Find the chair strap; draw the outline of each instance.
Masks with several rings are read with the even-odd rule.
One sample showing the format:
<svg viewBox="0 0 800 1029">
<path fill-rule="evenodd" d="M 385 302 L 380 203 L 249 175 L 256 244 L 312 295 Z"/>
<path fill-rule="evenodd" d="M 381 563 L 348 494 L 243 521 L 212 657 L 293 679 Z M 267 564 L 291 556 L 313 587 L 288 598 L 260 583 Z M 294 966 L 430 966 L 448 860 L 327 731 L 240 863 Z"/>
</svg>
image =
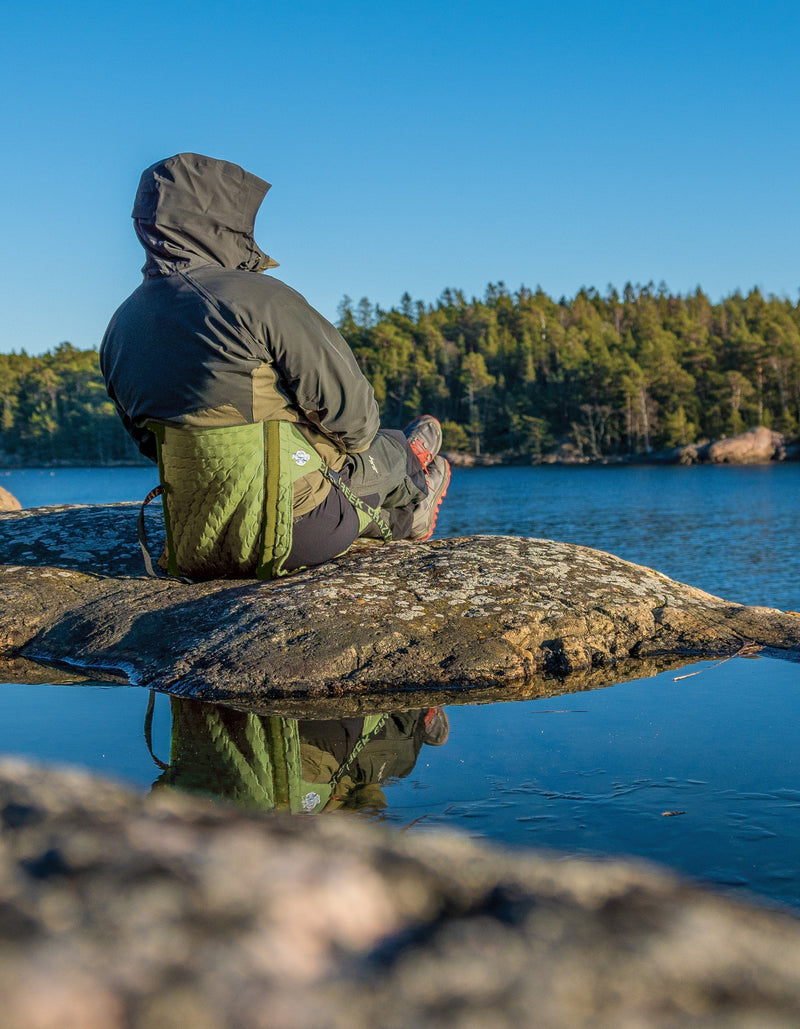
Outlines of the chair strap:
<svg viewBox="0 0 800 1029">
<path fill-rule="evenodd" d="M 141 505 L 137 522 L 137 534 L 147 575 L 154 578 L 158 578 L 162 577 L 155 570 L 148 546 L 145 521 L 145 508 L 152 500 L 164 493 L 164 487 L 160 485 L 151 490 L 144 499 Z"/>
<path fill-rule="evenodd" d="M 338 489 L 356 510 L 360 511 L 376 524 L 380 532 L 383 542 L 387 544 L 393 542 L 392 532 L 388 524 L 381 516 L 378 510 L 368 505 L 355 494 L 349 486 L 342 482 L 339 473 L 334 472 L 327 464 L 323 464 L 321 469 L 322 473 L 334 487 Z"/>
</svg>

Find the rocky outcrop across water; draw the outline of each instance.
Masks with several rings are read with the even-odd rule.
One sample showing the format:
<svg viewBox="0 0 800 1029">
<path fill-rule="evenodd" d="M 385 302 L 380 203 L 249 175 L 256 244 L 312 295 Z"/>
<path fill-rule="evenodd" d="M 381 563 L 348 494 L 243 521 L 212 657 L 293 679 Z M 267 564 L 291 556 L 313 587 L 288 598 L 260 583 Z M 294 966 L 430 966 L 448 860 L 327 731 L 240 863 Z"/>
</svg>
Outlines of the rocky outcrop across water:
<svg viewBox="0 0 800 1029">
<path fill-rule="evenodd" d="M 704 441 L 636 457 L 637 463 L 674 464 L 690 465 L 703 463 L 739 465 L 766 464 L 777 461 L 795 460 L 799 457 L 797 445 L 788 443 L 784 436 L 764 426 L 758 426 L 739 434 L 714 441 Z"/>
<path fill-rule="evenodd" d="M 276 582 L 218 581 L 194 584 L 142 577 L 135 531 L 136 504 L 38 509 L 0 516 L 0 649 L 40 661 L 61 662 L 98 674 L 114 674 L 174 694 L 255 706 L 280 698 L 311 700 L 422 691 L 510 690 L 575 673 L 606 669 L 610 681 L 617 663 L 656 657 L 726 655 L 752 644 L 795 659 L 800 655 L 800 617 L 764 608 L 743 607 L 599 551 L 549 540 L 480 536 L 362 548 L 328 564 Z M 155 541 L 158 517 L 149 519 Z"/>
<path fill-rule="evenodd" d="M 708 461 L 712 463 L 743 464 L 766 463 L 784 456 L 784 440 L 782 435 L 763 426 L 759 426 L 733 437 L 723 439 L 711 444 L 708 449 Z"/>
<path fill-rule="evenodd" d="M 642 1026 L 680 1029 L 702 1025 L 758 1029 L 796 1026 L 800 1015 L 800 921 L 790 915 L 708 893 L 642 864 L 592 861 L 543 853 L 511 854 L 443 834 L 388 833 L 350 816 L 256 816 L 164 790 L 145 798 L 77 771 L 46 771 L 19 761 L 0 761 L 0 989 L 3 1029 L 80 1025 L 81 1029 L 160 1029 L 164 1027 L 282 1029 L 397 1029 L 407 1027 L 574 1029 L 581 1026 Z"/>
</svg>

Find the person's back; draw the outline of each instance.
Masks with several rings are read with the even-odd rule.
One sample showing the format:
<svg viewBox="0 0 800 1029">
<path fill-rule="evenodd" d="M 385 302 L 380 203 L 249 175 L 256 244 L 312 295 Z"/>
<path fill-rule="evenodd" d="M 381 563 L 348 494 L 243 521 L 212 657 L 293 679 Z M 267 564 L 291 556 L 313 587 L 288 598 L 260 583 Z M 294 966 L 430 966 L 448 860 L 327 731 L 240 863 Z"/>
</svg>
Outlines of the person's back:
<svg viewBox="0 0 800 1029">
<path fill-rule="evenodd" d="M 293 471 L 291 490 L 292 549 L 286 568 L 317 563 L 345 550 L 374 520 L 356 497 L 380 508 L 396 539 L 432 524 L 449 478 L 449 469 L 426 438 L 422 465 L 414 456 L 414 441 L 380 428 L 375 395 L 342 336 L 292 288 L 274 278 L 255 274 L 277 265 L 253 241 L 254 218 L 269 185 L 235 165 L 194 154 L 181 154 L 148 168 L 142 176 L 133 211 L 136 232 L 147 253 L 143 283 L 113 316 L 101 348 L 101 365 L 108 390 L 137 445 L 150 459 L 156 459 L 158 429 L 211 430 L 251 424 L 292 423 L 317 459 Z M 301 445 L 292 455 L 300 465 L 310 452 Z M 435 442 L 438 425 L 424 429 Z M 429 485 L 434 472 L 438 479 L 432 492 Z M 357 496 L 346 497 L 348 483 Z M 369 469 L 362 455 L 369 452 Z"/>
</svg>

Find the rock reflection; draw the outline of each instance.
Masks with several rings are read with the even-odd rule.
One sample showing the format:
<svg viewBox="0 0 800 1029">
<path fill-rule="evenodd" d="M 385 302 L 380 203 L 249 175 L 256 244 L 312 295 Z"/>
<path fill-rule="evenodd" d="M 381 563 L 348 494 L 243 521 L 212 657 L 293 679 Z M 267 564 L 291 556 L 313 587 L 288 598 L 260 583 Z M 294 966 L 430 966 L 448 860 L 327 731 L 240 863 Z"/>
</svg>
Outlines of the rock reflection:
<svg viewBox="0 0 800 1029">
<path fill-rule="evenodd" d="M 169 764 L 153 757 L 162 770 L 152 789 L 172 788 L 231 801 L 241 806 L 303 814 L 340 810 L 376 812 L 388 806 L 383 786 L 388 780 L 403 778 L 413 770 L 423 745 L 440 746 L 448 740 L 449 724 L 445 711 L 439 706 L 335 719 L 296 719 L 275 715 L 261 715 L 172 696 L 170 703 L 172 720 Z M 151 755 L 150 731 L 152 716 L 152 704 L 144 728 Z"/>
</svg>

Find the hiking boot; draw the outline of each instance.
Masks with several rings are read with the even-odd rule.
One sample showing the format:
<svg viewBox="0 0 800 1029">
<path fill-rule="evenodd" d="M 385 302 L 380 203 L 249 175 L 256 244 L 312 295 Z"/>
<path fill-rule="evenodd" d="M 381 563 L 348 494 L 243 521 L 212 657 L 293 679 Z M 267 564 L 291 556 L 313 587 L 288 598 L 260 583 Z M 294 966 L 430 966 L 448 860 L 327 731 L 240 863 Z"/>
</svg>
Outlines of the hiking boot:
<svg viewBox="0 0 800 1029">
<path fill-rule="evenodd" d="M 449 720 L 444 710 L 437 706 L 425 710 L 423 716 L 423 727 L 422 742 L 432 746 L 441 746 L 447 741 L 449 734 Z"/>
<path fill-rule="evenodd" d="M 429 415 L 422 415 L 415 419 L 404 428 L 403 433 L 409 441 L 410 448 L 419 461 L 423 469 L 426 473 L 434 458 L 438 454 L 442 444 L 442 431 L 440 422 L 434 417 Z"/>
<path fill-rule="evenodd" d="M 415 506 L 409 539 L 413 541 L 427 541 L 431 536 L 435 527 L 439 508 L 449 485 L 451 474 L 450 464 L 446 459 L 440 456 L 434 456 L 426 472 L 426 477 L 428 485 L 428 495 Z"/>
</svg>

